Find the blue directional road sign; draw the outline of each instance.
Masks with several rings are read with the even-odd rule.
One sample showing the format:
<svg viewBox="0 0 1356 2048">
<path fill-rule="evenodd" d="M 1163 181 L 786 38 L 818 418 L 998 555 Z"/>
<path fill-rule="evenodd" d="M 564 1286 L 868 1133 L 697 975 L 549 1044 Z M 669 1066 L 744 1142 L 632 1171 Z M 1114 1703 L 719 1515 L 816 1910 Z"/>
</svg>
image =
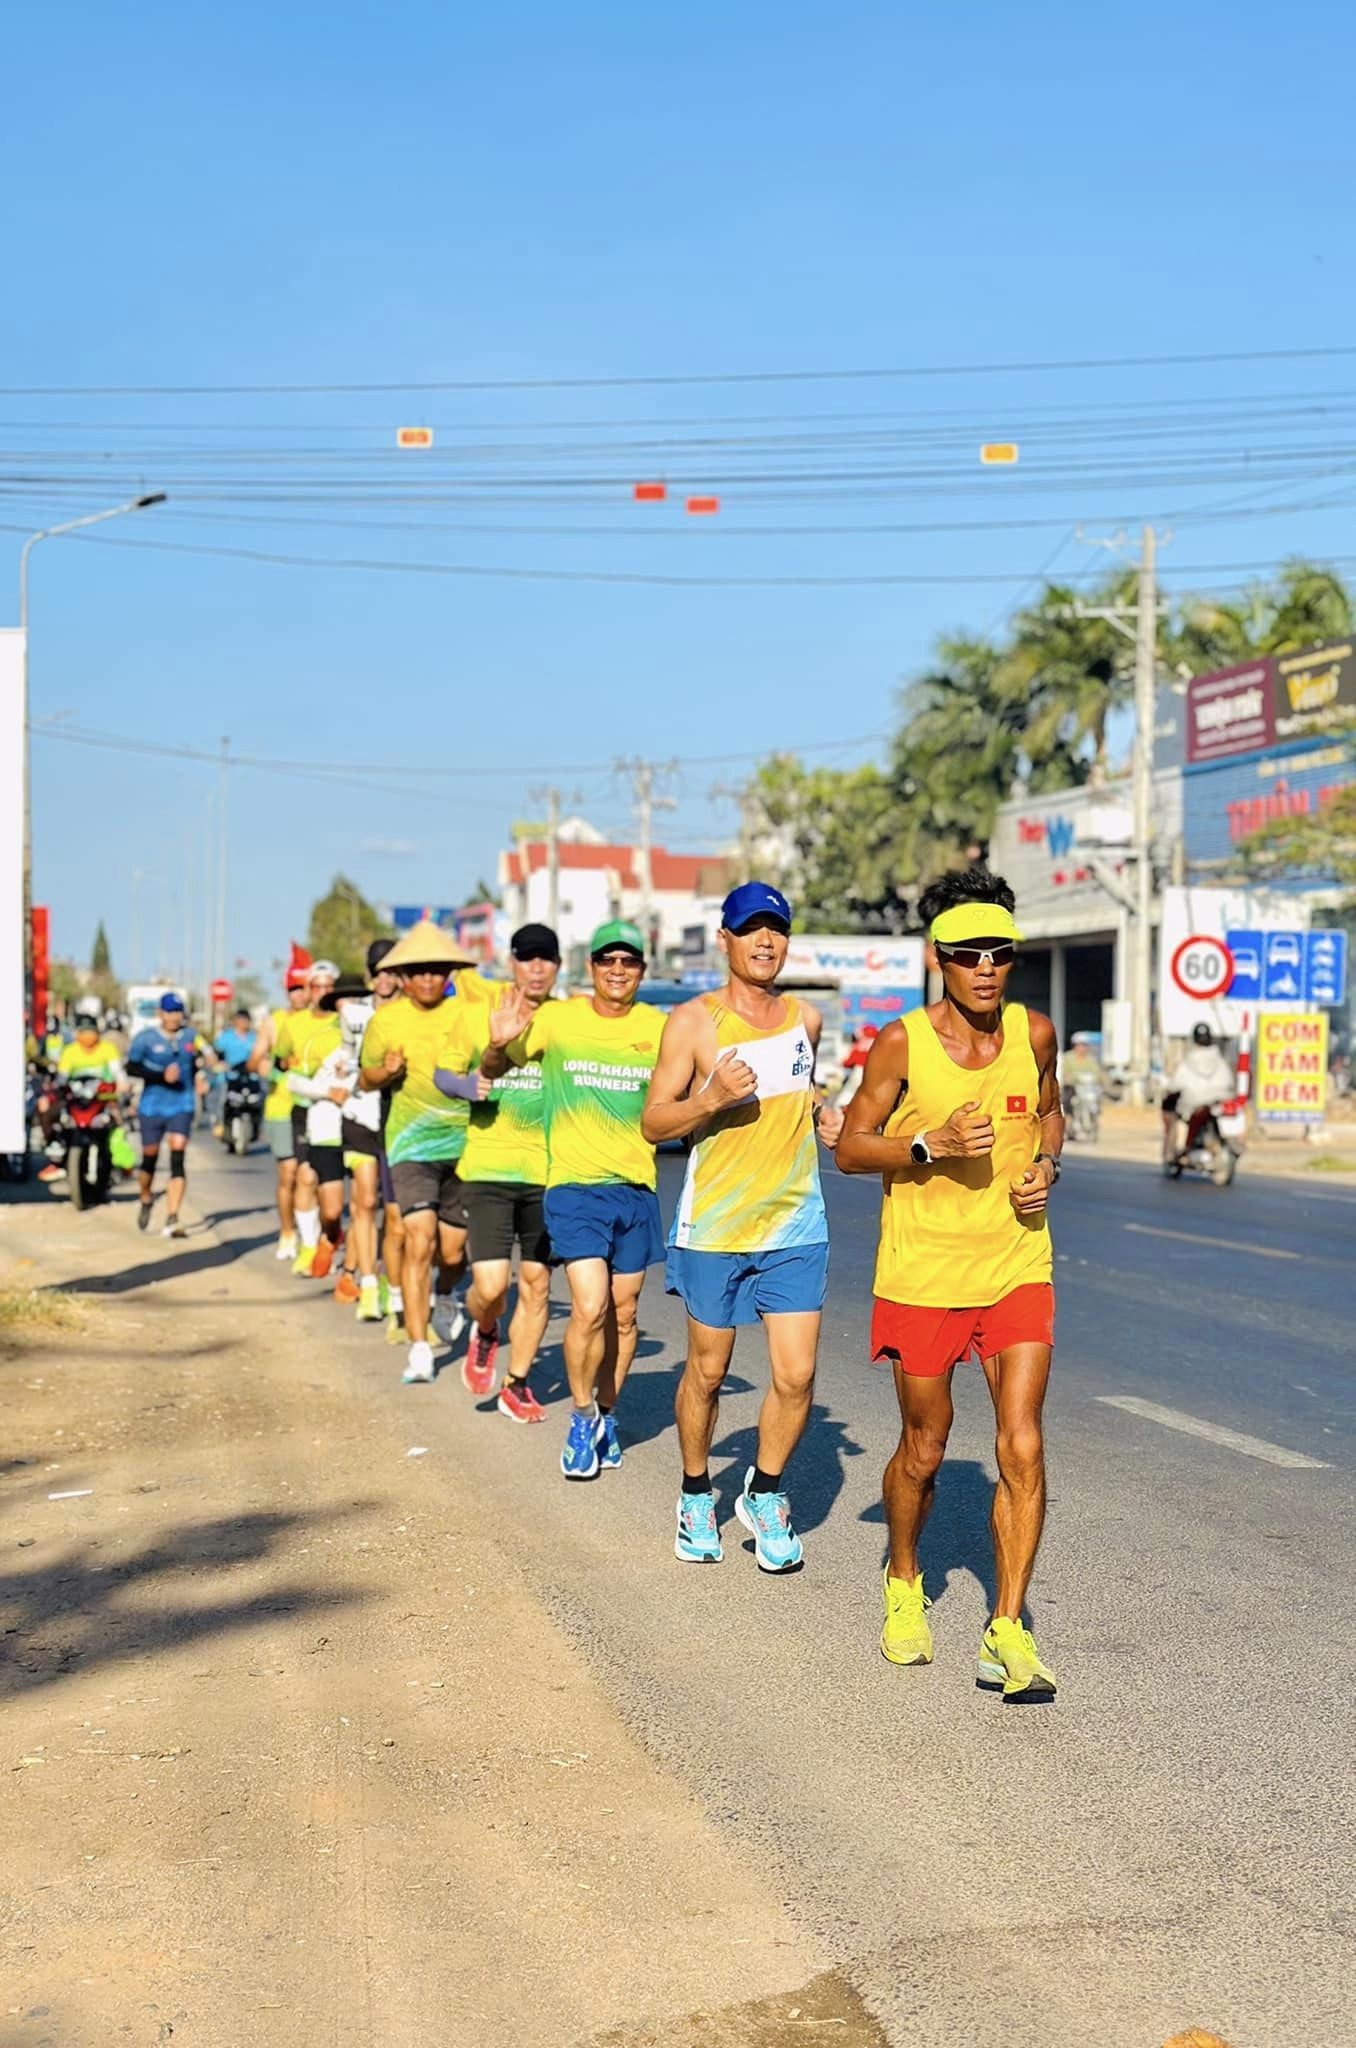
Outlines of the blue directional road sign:
<svg viewBox="0 0 1356 2048">
<path fill-rule="evenodd" d="M 1310 931 L 1306 936 L 1306 999 L 1313 1007 L 1335 1007 L 1344 1003 L 1346 992 L 1347 934 L 1341 930 Z"/>
<path fill-rule="evenodd" d="M 1299 1001 L 1303 999 L 1305 987 L 1305 934 L 1297 931 L 1268 931 L 1262 934 L 1264 949 L 1262 999 L 1266 1001 Z"/>
<path fill-rule="evenodd" d="M 1227 993 L 1230 1000 L 1246 1003 L 1259 1003 L 1262 995 L 1263 955 L 1262 932 L 1254 929 L 1239 929 L 1226 932 L 1226 943 L 1234 963 L 1234 972 Z"/>
</svg>

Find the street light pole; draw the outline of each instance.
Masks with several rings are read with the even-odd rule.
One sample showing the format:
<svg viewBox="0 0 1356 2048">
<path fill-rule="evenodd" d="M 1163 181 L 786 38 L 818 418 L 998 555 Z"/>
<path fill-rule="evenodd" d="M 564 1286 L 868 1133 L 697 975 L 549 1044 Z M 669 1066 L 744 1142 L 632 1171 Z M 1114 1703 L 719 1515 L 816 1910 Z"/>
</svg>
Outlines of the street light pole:
<svg viewBox="0 0 1356 2048">
<path fill-rule="evenodd" d="M 20 720 L 22 736 L 23 878 L 23 937 L 25 998 L 31 1007 L 32 993 L 31 915 L 32 903 L 31 764 L 30 748 L 28 627 L 29 621 L 29 558 L 38 542 L 166 502 L 166 492 L 144 494 L 118 505 L 30 534 L 21 547 L 19 569 L 19 624 L 22 637 L 20 688 Z"/>
<path fill-rule="evenodd" d="M 1133 829 L 1136 858 L 1136 895 L 1132 958 L 1132 1099 L 1139 1108 L 1148 1103 L 1152 1044 L 1151 1020 L 1153 877 L 1153 827 L 1152 812 L 1157 630 L 1156 537 L 1153 526 L 1144 526 L 1138 578 L 1135 654 L 1133 776 Z"/>
</svg>

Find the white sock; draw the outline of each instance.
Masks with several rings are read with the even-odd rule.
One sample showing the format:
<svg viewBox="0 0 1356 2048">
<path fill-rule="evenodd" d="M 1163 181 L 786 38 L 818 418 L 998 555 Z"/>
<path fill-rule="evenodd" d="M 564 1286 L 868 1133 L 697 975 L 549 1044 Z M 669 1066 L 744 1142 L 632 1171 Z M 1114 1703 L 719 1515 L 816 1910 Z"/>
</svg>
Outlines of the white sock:
<svg viewBox="0 0 1356 2048">
<path fill-rule="evenodd" d="M 298 1210 L 296 1214 L 296 1225 L 302 1246 L 313 1249 L 318 1246 L 321 1232 L 320 1213 L 318 1209 Z"/>
<path fill-rule="evenodd" d="M 391 1312 L 398 1314 L 403 1314 L 404 1305 L 402 1288 L 388 1285 L 388 1301 Z"/>
<path fill-rule="evenodd" d="M 375 1274 L 364 1273 L 359 1276 L 360 1289 L 374 1289 L 377 1283 Z"/>
</svg>

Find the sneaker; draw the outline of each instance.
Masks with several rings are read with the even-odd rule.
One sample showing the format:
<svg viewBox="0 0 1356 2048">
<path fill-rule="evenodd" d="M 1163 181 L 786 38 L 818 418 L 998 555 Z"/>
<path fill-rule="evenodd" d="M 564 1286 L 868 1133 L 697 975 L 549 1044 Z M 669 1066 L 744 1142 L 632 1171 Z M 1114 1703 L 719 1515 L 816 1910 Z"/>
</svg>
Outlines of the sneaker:
<svg viewBox="0 0 1356 2048">
<path fill-rule="evenodd" d="M 390 1288 L 385 1273 L 377 1275 L 377 1285 L 380 1316 L 383 1320 L 391 1313 Z"/>
<path fill-rule="evenodd" d="M 298 1248 L 298 1240 L 295 1232 L 279 1233 L 275 1257 L 280 1262 L 290 1262 L 295 1258 Z"/>
<path fill-rule="evenodd" d="M 472 1329 L 468 1350 L 461 1369 L 461 1376 L 467 1391 L 477 1398 L 483 1398 L 493 1392 L 497 1375 L 496 1364 L 500 1341 L 497 1327 L 489 1337 L 477 1327 Z"/>
<path fill-rule="evenodd" d="M 748 1490 L 755 1471 L 751 1466 L 746 1473 L 744 1487 L 736 1501 L 736 1514 L 741 1523 L 754 1536 L 756 1561 L 761 1571 L 779 1573 L 797 1569 L 803 1563 L 803 1545 L 791 1526 L 788 1495 L 784 1492 L 753 1495 Z"/>
<path fill-rule="evenodd" d="M 148 1229 L 153 1211 L 154 1204 L 153 1200 L 144 1200 L 139 1203 L 137 1222 L 138 1229 L 143 1232 Z"/>
<path fill-rule="evenodd" d="M 530 1424 L 544 1421 L 546 1412 L 536 1397 L 528 1382 L 509 1379 L 499 1393 L 496 1404 L 498 1411 L 519 1423 Z"/>
<path fill-rule="evenodd" d="M 430 1308 L 430 1325 L 440 1340 L 449 1347 L 455 1345 L 466 1327 L 467 1318 L 461 1296 L 436 1296 Z"/>
<path fill-rule="evenodd" d="M 675 1540 L 675 1555 L 680 1561 L 704 1563 L 722 1561 L 723 1556 L 713 1496 L 712 1492 L 690 1493 L 680 1492 L 677 1507 L 677 1532 Z"/>
<path fill-rule="evenodd" d="M 40 1182 L 48 1183 L 62 1177 L 65 1172 L 65 1167 L 52 1162 L 50 1162 L 39 1169 L 37 1177 Z"/>
<path fill-rule="evenodd" d="M 340 1246 L 323 1235 L 314 1249 L 309 1270 L 310 1276 L 319 1279 L 327 1278 L 332 1268 L 334 1259 Z"/>
<path fill-rule="evenodd" d="M 598 1433 L 598 1446 L 600 1467 L 604 1469 L 617 1469 L 621 1464 L 623 1455 L 614 1416 L 610 1413 L 600 1416 L 600 1427 Z"/>
<path fill-rule="evenodd" d="M 392 1311 L 387 1314 L 385 1326 L 385 1341 L 390 1345 L 399 1345 L 404 1338 L 402 1316 Z"/>
<path fill-rule="evenodd" d="M 300 1277 L 309 1277 L 312 1272 L 316 1248 L 302 1244 L 298 1249 L 290 1269 L 293 1275 Z"/>
<path fill-rule="evenodd" d="M 407 1363 L 402 1375 L 402 1384 L 417 1384 L 434 1382 L 435 1371 L 432 1347 L 426 1340 L 410 1344 Z"/>
<path fill-rule="evenodd" d="M 881 1654 L 890 1662 L 903 1666 L 931 1663 L 933 1657 L 933 1638 L 924 1612 L 931 1604 L 924 1592 L 921 1572 L 911 1581 L 893 1577 L 886 1571 L 883 1582 L 885 1618 L 880 1639 Z"/>
<path fill-rule="evenodd" d="M 166 1239 L 182 1240 L 187 1238 L 187 1231 L 181 1220 L 176 1217 L 167 1221 L 162 1230 L 162 1237 Z"/>
<path fill-rule="evenodd" d="M 377 1323 L 383 1320 L 378 1285 L 374 1281 L 361 1284 L 359 1288 L 355 1319 L 361 1323 Z"/>
<path fill-rule="evenodd" d="M 986 1690 L 1001 1690 L 1006 1700 L 1038 1700 L 1052 1698 L 1056 1691 L 1055 1675 L 1042 1662 L 1030 1630 L 1011 1618 L 995 1617 L 982 1636 L 976 1684 Z"/>
<path fill-rule="evenodd" d="M 584 1480 L 593 1478 L 599 1471 L 599 1418 L 576 1410 L 572 1415 L 566 1444 L 561 1456 L 561 1469 L 567 1479 Z"/>
<path fill-rule="evenodd" d="M 360 1291 L 358 1283 L 354 1275 L 344 1269 L 340 1274 L 335 1284 L 333 1295 L 336 1302 L 347 1305 L 356 1304 L 360 1298 Z"/>
</svg>

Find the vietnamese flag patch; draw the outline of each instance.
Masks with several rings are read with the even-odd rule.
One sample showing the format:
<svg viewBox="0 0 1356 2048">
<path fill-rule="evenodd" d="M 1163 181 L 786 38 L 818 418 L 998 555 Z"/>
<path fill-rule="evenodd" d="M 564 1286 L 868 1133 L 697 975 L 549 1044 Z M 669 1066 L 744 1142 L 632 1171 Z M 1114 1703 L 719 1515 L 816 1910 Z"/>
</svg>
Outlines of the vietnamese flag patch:
<svg viewBox="0 0 1356 2048">
<path fill-rule="evenodd" d="M 1007 1113 L 1011 1115 L 1025 1114 L 1027 1110 L 1027 1098 L 1023 1095 L 1008 1095 L 1007 1100 Z"/>
</svg>

